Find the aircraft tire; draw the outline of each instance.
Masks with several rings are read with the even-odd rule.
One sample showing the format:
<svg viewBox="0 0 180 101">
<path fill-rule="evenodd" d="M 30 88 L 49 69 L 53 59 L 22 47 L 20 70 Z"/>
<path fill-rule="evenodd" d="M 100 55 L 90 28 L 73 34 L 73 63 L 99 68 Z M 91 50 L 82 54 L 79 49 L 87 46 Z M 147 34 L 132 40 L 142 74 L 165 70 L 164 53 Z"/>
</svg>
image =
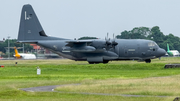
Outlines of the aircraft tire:
<svg viewBox="0 0 180 101">
<path fill-rule="evenodd" d="M 94 64 L 94 62 L 87 62 L 90 64 Z"/>
<path fill-rule="evenodd" d="M 147 63 L 151 63 L 151 59 L 146 59 L 145 62 Z"/>
<path fill-rule="evenodd" d="M 107 60 L 104 60 L 103 63 L 106 64 L 110 61 Z"/>
</svg>

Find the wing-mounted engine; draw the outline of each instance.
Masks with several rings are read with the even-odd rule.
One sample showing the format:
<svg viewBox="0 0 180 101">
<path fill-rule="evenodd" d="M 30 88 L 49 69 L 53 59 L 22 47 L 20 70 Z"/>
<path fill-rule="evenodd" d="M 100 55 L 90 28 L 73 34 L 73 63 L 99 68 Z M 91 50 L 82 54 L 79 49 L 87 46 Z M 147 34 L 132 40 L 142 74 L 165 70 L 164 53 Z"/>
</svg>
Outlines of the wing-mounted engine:
<svg viewBox="0 0 180 101">
<path fill-rule="evenodd" d="M 110 50 L 114 49 L 112 50 L 114 50 L 116 45 L 118 45 L 118 44 L 115 40 L 114 34 L 113 33 L 113 37 L 112 41 L 109 37 L 108 39 L 108 34 L 107 32 L 107 37 L 105 37 L 105 42 L 106 40 L 105 47 L 107 51 Z"/>
<path fill-rule="evenodd" d="M 91 46 L 88 45 L 93 42 L 91 41 L 93 40 L 73 40 L 65 42 L 69 44 L 66 44 L 66 47 L 61 48 L 63 49 L 62 52 L 94 52 L 96 50 L 95 47 Z"/>
<path fill-rule="evenodd" d="M 88 45 L 95 47 L 97 51 L 98 50 L 103 50 L 101 49 L 106 50 L 105 47 L 106 49 L 106 42 L 103 40 L 95 40 L 90 44 Z"/>
<path fill-rule="evenodd" d="M 107 32 L 107 37 L 105 37 L 105 40 L 95 40 L 89 45 L 94 47 L 98 50 L 99 50 L 103 49 L 107 51 L 114 49 L 115 49 L 115 46 L 119 44 L 115 41 L 114 34 L 113 35 L 113 39 L 112 41 L 109 37 L 108 39 L 108 34 Z"/>
</svg>

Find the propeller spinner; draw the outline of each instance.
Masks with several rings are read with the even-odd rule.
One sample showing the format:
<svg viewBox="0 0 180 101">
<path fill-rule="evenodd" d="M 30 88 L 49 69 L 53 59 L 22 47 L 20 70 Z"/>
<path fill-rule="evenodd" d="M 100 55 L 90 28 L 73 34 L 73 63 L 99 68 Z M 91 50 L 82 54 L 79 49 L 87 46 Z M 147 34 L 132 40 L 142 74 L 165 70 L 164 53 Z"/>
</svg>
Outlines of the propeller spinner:
<svg viewBox="0 0 180 101">
<path fill-rule="evenodd" d="M 113 39 L 111 43 L 110 41 L 110 37 L 108 40 L 108 34 L 107 32 L 107 37 L 105 37 L 105 42 L 106 40 L 105 46 L 106 44 L 106 50 L 108 50 L 113 47 L 114 49 L 115 47 L 115 46 L 119 43 L 115 42 L 115 38 L 113 33 Z"/>
</svg>

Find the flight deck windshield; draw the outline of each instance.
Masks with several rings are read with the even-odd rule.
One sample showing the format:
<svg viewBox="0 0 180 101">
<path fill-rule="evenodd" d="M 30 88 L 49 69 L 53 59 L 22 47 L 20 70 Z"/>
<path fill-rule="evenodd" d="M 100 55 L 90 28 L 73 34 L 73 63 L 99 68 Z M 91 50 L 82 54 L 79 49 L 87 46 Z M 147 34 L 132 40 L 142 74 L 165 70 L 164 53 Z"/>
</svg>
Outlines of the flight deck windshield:
<svg viewBox="0 0 180 101">
<path fill-rule="evenodd" d="M 154 42 L 150 42 L 149 41 L 148 46 L 151 47 L 157 46 L 158 48 L 158 45 Z"/>
</svg>

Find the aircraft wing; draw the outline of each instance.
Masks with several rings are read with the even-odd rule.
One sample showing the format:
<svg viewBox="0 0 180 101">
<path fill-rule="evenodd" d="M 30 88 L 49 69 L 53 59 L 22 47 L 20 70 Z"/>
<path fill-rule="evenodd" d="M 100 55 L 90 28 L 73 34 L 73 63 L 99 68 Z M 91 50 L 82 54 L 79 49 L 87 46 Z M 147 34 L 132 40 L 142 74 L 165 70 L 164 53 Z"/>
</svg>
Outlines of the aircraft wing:
<svg viewBox="0 0 180 101">
<path fill-rule="evenodd" d="M 92 40 L 72 40 L 70 41 L 66 41 L 67 45 L 65 45 L 69 47 L 70 48 L 64 47 L 63 51 L 66 52 L 71 52 L 69 51 L 76 52 L 91 52 L 96 53 L 105 51 L 105 49 L 97 49 L 94 47 L 89 45 L 94 41 Z"/>
<path fill-rule="evenodd" d="M 92 40 L 72 40 L 70 41 L 66 41 L 66 43 L 69 43 L 65 46 L 73 47 L 74 46 L 78 46 L 79 44 L 79 47 L 82 45 L 88 44 L 87 45 L 93 42 Z"/>
</svg>

